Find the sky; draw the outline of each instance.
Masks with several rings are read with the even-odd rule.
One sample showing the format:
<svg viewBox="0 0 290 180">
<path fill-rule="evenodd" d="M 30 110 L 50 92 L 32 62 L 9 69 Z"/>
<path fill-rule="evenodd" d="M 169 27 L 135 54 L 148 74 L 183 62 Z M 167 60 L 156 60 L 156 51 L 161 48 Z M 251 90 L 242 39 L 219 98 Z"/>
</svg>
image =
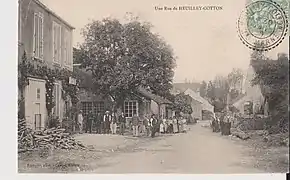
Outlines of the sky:
<svg viewBox="0 0 290 180">
<path fill-rule="evenodd" d="M 175 70 L 174 82 L 184 82 L 185 79 L 197 82 L 213 80 L 216 75 L 226 75 L 234 68 L 239 68 L 246 70 L 249 65 L 251 51 L 239 40 L 236 26 L 239 16 L 246 4 L 246 0 L 218 0 L 171 0 L 170 2 L 167 0 L 105 0 L 40 0 L 53 11 L 76 28 L 73 35 L 73 41 L 75 47 L 84 40 L 80 33 L 82 28 L 93 19 L 98 20 L 108 17 L 123 19 L 127 11 L 131 12 L 135 15 L 139 16 L 141 20 L 148 21 L 154 25 L 153 31 L 158 33 L 173 47 L 175 55 L 179 58 L 176 60 L 177 66 Z M 216 11 L 156 11 L 155 6 L 161 7 L 186 6 L 201 6 L 199 5 L 222 6 L 222 10 Z M 267 54 L 269 57 L 276 58 L 278 52 L 283 52 L 288 53 L 288 39 L 285 39 L 279 46 Z"/>
</svg>

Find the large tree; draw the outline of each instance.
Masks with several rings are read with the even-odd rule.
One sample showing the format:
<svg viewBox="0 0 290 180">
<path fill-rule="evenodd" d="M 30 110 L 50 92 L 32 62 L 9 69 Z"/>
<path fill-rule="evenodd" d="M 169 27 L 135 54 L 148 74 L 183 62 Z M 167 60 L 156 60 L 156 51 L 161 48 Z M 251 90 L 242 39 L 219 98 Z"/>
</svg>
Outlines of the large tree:
<svg viewBox="0 0 290 180">
<path fill-rule="evenodd" d="M 180 93 L 176 95 L 174 101 L 174 106 L 175 110 L 177 113 L 177 114 L 181 112 L 181 113 L 188 114 L 192 114 L 193 111 L 191 106 L 192 98 L 188 95 L 183 94 L 185 93 Z"/>
<path fill-rule="evenodd" d="M 169 91 L 172 86 L 173 74 L 174 76 L 175 59 L 172 48 L 159 36 L 151 32 L 152 26 L 148 23 L 142 23 L 135 20 L 122 24 L 117 19 L 105 19 L 101 21 L 94 21 L 86 25 L 86 26 L 83 30 L 84 43 L 81 44 L 76 57 L 82 58 L 76 62 L 81 62 L 82 67 L 92 72 L 93 86 L 94 92 L 110 95 L 118 105 L 126 96 L 137 89 L 137 87 L 142 86 L 154 93 L 165 97 L 170 94 Z"/>
<path fill-rule="evenodd" d="M 244 76 L 242 70 L 238 68 L 233 68 L 231 72 L 228 75 L 228 82 L 231 90 L 233 90 L 233 89 L 241 92 L 242 88 L 242 83 Z"/>
</svg>

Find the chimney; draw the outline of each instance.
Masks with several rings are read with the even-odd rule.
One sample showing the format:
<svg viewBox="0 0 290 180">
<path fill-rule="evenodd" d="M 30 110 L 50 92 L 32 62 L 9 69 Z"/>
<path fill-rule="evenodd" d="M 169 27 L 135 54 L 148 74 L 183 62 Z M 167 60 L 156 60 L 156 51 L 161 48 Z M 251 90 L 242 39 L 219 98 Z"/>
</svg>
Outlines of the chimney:
<svg viewBox="0 0 290 180">
<path fill-rule="evenodd" d="M 197 94 L 200 95 L 200 90 L 199 87 L 196 91 Z"/>
</svg>

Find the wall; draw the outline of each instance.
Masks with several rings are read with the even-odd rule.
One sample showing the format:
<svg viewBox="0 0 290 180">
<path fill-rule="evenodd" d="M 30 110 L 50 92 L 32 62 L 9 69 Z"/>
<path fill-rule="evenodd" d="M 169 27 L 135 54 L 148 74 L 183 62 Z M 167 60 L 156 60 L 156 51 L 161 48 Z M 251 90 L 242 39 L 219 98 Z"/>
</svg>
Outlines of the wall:
<svg viewBox="0 0 290 180">
<path fill-rule="evenodd" d="M 192 98 L 191 108 L 192 106 L 193 113 L 190 115 L 194 118 L 199 118 L 197 119 L 202 120 L 202 104 L 199 102 L 193 99 Z"/>
<path fill-rule="evenodd" d="M 235 103 L 234 104 L 235 107 L 242 113 L 244 113 L 244 103 L 248 101 L 249 101 L 253 102 L 253 106 L 255 109 L 255 106 L 259 106 L 263 105 L 264 101 L 264 97 L 263 96 L 259 85 L 254 85 L 253 87 L 251 82 L 254 77 L 255 77 L 255 73 L 253 67 L 251 66 L 248 68 L 247 75 L 244 86 L 246 96 L 241 99 Z"/>
<path fill-rule="evenodd" d="M 64 65 L 63 55 L 62 53 L 61 62 L 60 66 L 53 63 L 53 53 L 52 46 L 53 48 L 52 33 L 52 25 L 53 21 L 58 23 L 64 28 L 65 28 L 72 33 L 72 28 L 66 24 L 61 20 L 43 7 L 37 3 L 37 0 L 20 0 L 19 3 L 19 9 L 18 32 L 18 62 L 20 62 L 22 58 L 24 50 L 26 51 L 27 59 L 32 61 L 35 63 L 42 60 L 36 60 L 32 58 L 33 54 L 34 18 L 34 12 L 39 12 L 43 13 L 43 61 L 48 67 L 53 68 L 58 67 L 65 68 L 72 71 L 72 65 Z M 37 79 L 30 80 L 30 85 L 26 87 L 24 94 L 25 94 L 25 101 L 26 109 L 25 107 L 27 121 L 30 127 L 34 126 L 34 114 L 40 111 L 42 115 L 42 121 L 45 121 L 47 117 L 45 101 L 45 80 Z M 36 91 L 37 87 L 41 89 L 41 101 L 40 110 L 35 108 L 35 101 Z M 65 101 L 61 99 L 60 104 L 60 108 L 61 120 L 64 114 L 64 107 Z M 71 48 L 71 63 L 72 61 L 72 46 Z M 62 42 L 63 44 L 63 37 Z"/>
<path fill-rule="evenodd" d="M 151 101 L 151 110 L 152 114 L 156 114 L 157 115 L 159 111 L 158 110 L 158 105 L 155 101 Z"/>
<path fill-rule="evenodd" d="M 72 71 L 72 63 L 70 66 L 64 65 L 64 61 L 62 60 L 60 66 L 53 63 L 53 53 L 52 46 L 53 48 L 52 33 L 52 25 L 53 21 L 57 22 L 58 23 L 64 28 L 72 32 L 72 29 L 65 24 L 53 15 L 40 6 L 33 0 L 22 0 L 21 3 L 20 10 L 19 10 L 21 13 L 20 18 L 22 19 L 18 22 L 20 28 L 21 26 L 21 31 L 19 30 L 18 34 L 22 34 L 18 37 L 19 41 L 22 45 L 20 52 L 24 50 L 26 51 L 28 59 L 32 59 L 33 54 L 33 50 L 34 16 L 34 12 L 42 12 L 44 16 L 43 21 L 44 21 L 43 36 L 44 45 L 43 46 L 43 53 L 45 63 L 50 67 L 59 67 L 66 68 Z M 72 46 L 71 48 L 71 59 L 72 57 Z M 21 58 L 22 54 L 21 52 L 20 56 Z M 62 57 L 63 59 L 63 54 Z"/>
<path fill-rule="evenodd" d="M 29 78 L 29 84 L 30 85 L 26 86 L 25 93 L 25 112 L 27 124 L 27 126 L 33 129 L 34 129 L 34 124 L 35 114 L 41 114 L 41 126 L 43 129 L 45 125 L 46 115 L 47 115 L 46 111 L 45 90 L 46 92 L 45 85 L 45 80 L 36 79 L 32 78 Z M 41 89 L 40 90 L 40 97 L 41 98 L 37 99 L 37 88 Z"/>
<path fill-rule="evenodd" d="M 82 102 L 91 102 L 96 101 L 100 102 L 100 101 L 104 102 L 105 110 L 107 110 L 111 111 L 112 105 L 113 107 L 113 102 L 110 97 L 103 97 L 95 95 L 91 92 L 88 91 L 84 89 L 80 89 L 79 92 L 78 97 L 81 103 Z"/>
</svg>

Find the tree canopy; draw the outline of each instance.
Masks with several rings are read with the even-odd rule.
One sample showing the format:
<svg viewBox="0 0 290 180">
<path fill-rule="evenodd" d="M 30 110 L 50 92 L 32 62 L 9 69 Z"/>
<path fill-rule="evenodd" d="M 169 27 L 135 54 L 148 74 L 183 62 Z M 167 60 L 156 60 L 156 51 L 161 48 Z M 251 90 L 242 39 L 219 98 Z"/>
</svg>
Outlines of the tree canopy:
<svg viewBox="0 0 290 180">
<path fill-rule="evenodd" d="M 75 58 L 81 63 L 81 67 L 92 72 L 93 85 L 94 92 L 110 95 L 115 101 L 117 103 L 124 99 L 127 94 L 137 89 L 137 87 L 141 86 L 158 95 L 165 97 L 169 95 L 169 91 L 172 87 L 172 83 L 176 58 L 174 57 L 172 48 L 158 35 L 151 32 L 152 25 L 135 20 L 122 24 L 117 19 L 104 19 L 101 21 L 93 21 L 85 26 L 82 33 L 84 41 L 76 52 Z"/>
<path fill-rule="evenodd" d="M 183 94 L 185 93 L 180 93 L 175 96 L 174 103 L 175 109 L 177 113 L 180 112 L 187 114 L 192 114 L 193 111 L 191 106 L 192 98 L 188 95 Z"/>
<path fill-rule="evenodd" d="M 267 60 L 258 58 L 262 56 L 252 56 L 251 63 L 254 69 L 256 74 L 252 82 L 253 85 L 260 85 L 262 93 L 269 105 L 269 112 L 272 118 L 270 122 L 272 127 L 278 126 L 278 129 L 284 131 L 288 131 L 289 117 L 289 108 L 288 110 L 289 104 L 288 100 L 289 98 L 289 62 L 287 54 L 281 54 L 278 56 L 278 60 L 271 60 L 267 58 Z"/>
</svg>

